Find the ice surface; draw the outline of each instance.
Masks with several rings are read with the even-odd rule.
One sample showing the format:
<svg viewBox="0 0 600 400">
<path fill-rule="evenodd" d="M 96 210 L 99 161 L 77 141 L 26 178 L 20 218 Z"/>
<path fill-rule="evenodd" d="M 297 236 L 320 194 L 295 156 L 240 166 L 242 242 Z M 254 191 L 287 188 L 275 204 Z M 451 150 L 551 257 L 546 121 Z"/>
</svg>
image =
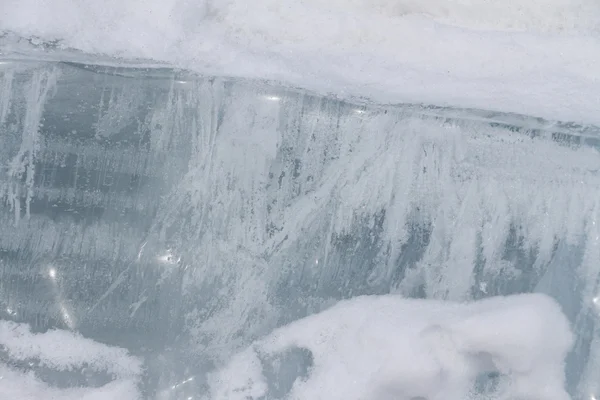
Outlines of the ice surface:
<svg viewBox="0 0 600 400">
<path fill-rule="evenodd" d="M 200 399 L 212 386 L 207 376 L 245 355 L 254 363 L 247 346 L 262 346 L 290 326 L 310 330 L 305 321 L 337 318 L 330 314 L 361 302 L 395 302 L 411 316 L 410 302 L 395 297 L 371 297 L 350 301 L 318 314 L 339 301 L 363 295 L 397 295 L 430 300 L 418 307 L 435 309 L 435 304 L 448 311 L 428 337 L 435 348 L 446 334 L 459 341 L 445 356 L 462 358 L 461 349 L 481 347 L 497 355 L 497 373 L 475 377 L 476 390 L 491 398 L 516 388 L 536 390 L 539 378 L 508 379 L 500 372 L 551 357 L 539 373 L 562 377 L 563 369 L 549 370 L 560 363 L 557 337 L 538 333 L 557 316 L 554 305 L 541 297 L 520 297 L 462 306 L 449 302 L 468 302 L 492 296 L 542 292 L 557 300 L 573 328 L 574 344 L 566 358 L 564 386 L 574 400 L 600 394 L 597 377 L 600 372 L 600 337 L 598 330 L 600 259 L 600 139 L 598 127 L 576 120 L 559 123 L 523 115 L 416 105 L 390 106 L 342 101 L 259 81 L 202 77 L 169 69 L 125 68 L 4 58 L 0 67 L 0 306 L 4 342 L 0 360 L 13 385 L 2 388 L 35 395 L 38 387 L 69 399 L 76 387 L 91 395 L 101 390 L 138 390 L 144 400 Z M 264 372 L 271 395 L 282 397 L 292 386 L 294 376 L 312 376 L 316 385 L 325 375 L 310 375 L 308 360 L 334 362 L 316 346 L 306 348 L 267 362 Z M 386 319 L 377 319 L 374 306 L 373 331 L 357 330 L 339 341 L 368 335 L 402 347 L 387 336 Z M 492 343 L 480 320 L 486 320 L 504 339 Z M 515 352 L 505 346 L 509 340 L 516 346 L 526 343 L 530 351 Z M 55 340 L 68 341 L 59 354 L 49 346 Z M 371 353 L 375 363 L 382 348 Z M 558 335 L 560 327 L 546 330 Z"/>
<path fill-rule="evenodd" d="M 217 400 L 245 400 L 280 397 L 272 395 L 264 369 L 287 352 L 300 349 L 308 352 L 308 376 L 299 376 L 291 385 L 287 399 L 341 400 L 364 399 L 427 399 L 431 400 L 472 398 L 561 400 L 570 398 L 564 390 L 564 359 L 573 342 L 568 322 L 555 302 L 545 295 L 522 295 L 492 298 L 473 303 L 457 303 L 426 300 L 409 300 L 398 295 L 355 298 L 342 302 L 327 310 L 294 322 L 271 333 L 234 357 L 230 363 L 211 377 L 211 398 Z M 477 393 L 476 379 L 497 372 L 500 387 L 492 397 Z M 282 368 L 279 363 L 274 369 Z"/>
<path fill-rule="evenodd" d="M 382 102 L 424 103 L 517 112 L 552 119 L 599 123 L 600 94 L 600 73 L 597 67 L 600 50 L 600 3 L 595 0 L 344 0 L 326 1 L 264 0 L 249 2 L 245 0 L 111 0 L 100 2 L 93 0 L 3 0 L 0 15 L 0 30 L 45 46 L 120 57 L 150 59 L 212 75 L 267 79 L 343 97 L 365 97 Z M 4 38 L 0 50 L 8 55 L 23 50 L 18 42 Z"/>
</svg>

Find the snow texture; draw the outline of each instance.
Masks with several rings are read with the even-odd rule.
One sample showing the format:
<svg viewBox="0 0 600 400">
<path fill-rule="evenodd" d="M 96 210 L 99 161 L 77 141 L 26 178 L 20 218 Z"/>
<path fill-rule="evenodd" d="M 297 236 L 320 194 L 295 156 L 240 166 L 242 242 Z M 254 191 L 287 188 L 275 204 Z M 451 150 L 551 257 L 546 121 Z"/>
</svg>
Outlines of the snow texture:
<svg viewBox="0 0 600 400">
<path fill-rule="evenodd" d="M 600 106 L 600 73 L 597 67 L 600 50 L 600 3 L 595 0 L 534 0 L 520 1 L 486 0 L 341 0 L 326 1 L 264 0 L 250 2 L 243 0 L 111 0 L 100 2 L 93 0 L 3 0 L 0 15 L 0 29 L 22 38 L 34 38 L 33 43 L 52 43 L 59 48 L 132 59 L 139 57 L 209 74 L 277 80 L 292 85 L 345 97 L 367 97 L 380 102 L 417 102 L 518 112 L 546 118 L 600 123 L 597 111 Z M 0 50 L 9 55 L 24 49 L 6 39 Z"/>
<path fill-rule="evenodd" d="M 286 399 L 338 400 L 383 399 L 426 399 L 430 400 L 482 398 L 474 389 L 476 379 L 484 373 L 499 373 L 501 383 L 490 399 L 511 399 L 565 400 L 570 398 L 564 390 L 564 359 L 572 344 L 572 336 L 568 322 L 555 302 L 544 295 L 532 294 L 507 297 L 497 297 L 465 304 L 427 300 L 410 300 L 397 296 L 361 297 L 339 303 L 330 309 L 294 322 L 273 332 L 233 358 L 231 362 L 212 377 L 212 400 L 238 400 L 274 398 L 269 392 L 269 383 L 263 372 L 265 362 L 293 349 L 305 349 L 310 352 L 312 364 L 307 377 L 296 379 Z"/>
<path fill-rule="evenodd" d="M 137 386 L 142 369 L 140 360 L 130 356 L 126 350 L 107 346 L 82 337 L 69 331 L 55 330 L 36 334 L 31 332 L 28 325 L 0 320 L 0 347 L 2 354 L 0 361 L 0 399 L 31 400 L 49 399 L 58 400 L 135 400 L 141 398 Z M 35 365 L 55 371 L 88 370 L 107 373 L 113 379 L 98 388 L 89 387 L 60 388 L 52 386 L 42 380 L 32 372 L 25 372 L 18 366 L 24 362 L 29 367 Z"/>
</svg>

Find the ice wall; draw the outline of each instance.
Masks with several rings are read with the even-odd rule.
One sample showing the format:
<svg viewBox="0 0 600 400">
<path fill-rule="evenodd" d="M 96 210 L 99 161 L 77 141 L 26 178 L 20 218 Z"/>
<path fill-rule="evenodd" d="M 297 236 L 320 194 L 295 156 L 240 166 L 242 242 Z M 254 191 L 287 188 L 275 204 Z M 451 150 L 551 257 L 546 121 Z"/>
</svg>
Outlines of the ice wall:
<svg viewBox="0 0 600 400">
<path fill-rule="evenodd" d="M 518 115 L 420 106 L 382 106 L 354 104 L 252 81 L 201 78 L 168 70 L 138 70 L 69 64 L 6 61 L 0 71 L 0 192 L 2 196 L 0 240 L 0 299 L 3 319 L 29 323 L 35 332 L 55 328 L 76 331 L 91 339 L 123 347 L 145 360 L 148 373 L 141 379 L 144 395 L 167 399 L 206 391 L 205 373 L 229 360 L 230 356 L 275 328 L 321 310 L 340 300 L 366 294 L 398 294 L 410 297 L 459 301 L 536 291 L 555 297 L 573 326 L 576 342 L 567 360 L 567 388 L 577 399 L 597 393 L 599 338 L 596 322 L 600 250 L 600 165 L 598 128 L 570 123 L 555 123 Z"/>
</svg>

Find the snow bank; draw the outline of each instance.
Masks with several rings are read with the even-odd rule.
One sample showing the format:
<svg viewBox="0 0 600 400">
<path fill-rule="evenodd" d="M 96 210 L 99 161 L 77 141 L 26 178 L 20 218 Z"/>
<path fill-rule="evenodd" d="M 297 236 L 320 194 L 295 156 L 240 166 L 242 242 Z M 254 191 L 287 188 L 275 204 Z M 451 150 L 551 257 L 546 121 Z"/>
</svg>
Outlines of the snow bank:
<svg viewBox="0 0 600 400">
<path fill-rule="evenodd" d="M 142 372 L 141 362 L 128 354 L 126 350 L 107 346 L 66 331 L 52 330 L 42 334 L 32 334 L 27 325 L 0 320 L 0 348 L 5 356 L 0 363 L 0 399 L 36 400 L 50 398 L 56 400 L 135 400 L 141 398 L 136 384 Z M 113 380 L 100 387 L 82 388 L 56 388 L 41 380 L 32 372 L 21 371 L 9 366 L 6 362 L 17 365 L 27 362 L 31 367 L 36 365 L 56 371 L 71 371 L 85 368 L 93 371 L 107 373 Z"/>
<path fill-rule="evenodd" d="M 72 368 L 87 365 L 91 368 L 102 370 L 120 377 L 136 377 L 141 371 L 141 362 L 128 354 L 125 349 L 110 347 L 67 331 L 51 330 L 43 334 L 32 334 L 27 325 L 0 320 L 0 346 L 3 346 L 9 357 L 14 360 L 24 361 L 30 359 L 38 359 L 40 364 L 58 370 L 68 370 Z"/>
<path fill-rule="evenodd" d="M 321 92 L 332 92 L 345 97 L 364 96 L 380 102 L 419 102 L 524 113 L 547 118 L 600 123 L 596 110 L 600 107 L 600 72 L 597 67 L 600 50 L 600 2 L 593 0 L 534 0 L 516 1 L 494 0 L 257 0 L 127 0 L 4 0 L 0 14 L 0 30 L 13 32 L 22 37 L 37 37 L 43 42 L 58 40 L 59 47 L 128 58 L 147 58 L 210 74 L 277 80 Z M 4 52 L 12 49 L 5 42 Z"/>
<path fill-rule="evenodd" d="M 530 294 L 507 297 L 499 297 L 468 304 L 423 300 L 409 300 L 396 296 L 362 297 L 342 302 L 323 312 L 292 323 L 275 331 L 239 354 L 226 366 L 211 377 L 212 400 L 257 399 L 269 394 L 273 384 L 266 376 L 266 365 L 280 355 L 297 348 L 309 350 L 312 356 L 312 364 L 307 377 L 296 379 L 287 398 L 292 399 L 330 400 L 371 399 L 454 399 L 481 398 L 474 387 L 476 379 L 487 373 L 499 373 L 500 379 L 496 388 L 487 398 L 504 399 L 568 400 L 569 396 L 564 389 L 564 359 L 572 343 L 572 335 L 567 321 L 556 302 L 544 295 Z"/>
<path fill-rule="evenodd" d="M 57 400 L 136 400 L 141 399 L 140 395 L 137 389 L 136 384 L 133 380 L 120 380 L 109 383 L 102 387 L 98 388 L 83 388 L 61 389 L 52 387 L 38 379 L 33 374 L 20 372 L 9 368 L 0 362 L 0 398 L 4 399 L 25 400 L 44 400 L 48 399 Z"/>
</svg>

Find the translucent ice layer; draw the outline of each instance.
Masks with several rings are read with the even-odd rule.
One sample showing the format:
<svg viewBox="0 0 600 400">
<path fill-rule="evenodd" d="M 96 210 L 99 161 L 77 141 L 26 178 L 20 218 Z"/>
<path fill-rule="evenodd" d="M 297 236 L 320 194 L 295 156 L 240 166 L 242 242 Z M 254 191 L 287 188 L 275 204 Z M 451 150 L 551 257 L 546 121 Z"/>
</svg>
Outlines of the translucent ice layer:
<svg viewBox="0 0 600 400">
<path fill-rule="evenodd" d="M 210 78 L 168 69 L 118 68 L 85 64 L 3 59 L 0 72 L 0 313 L 3 330 L 0 363 L 18 389 L 40 387 L 70 399 L 70 391 L 84 385 L 87 394 L 102 390 L 138 390 L 143 399 L 197 399 L 216 389 L 210 379 L 256 342 L 297 328 L 316 333 L 322 324 L 310 325 L 311 318 L 338 320 L 336 312 L 351 307 L 357 315 L 389 301 L 413 322 L 413 304 L 430 310 L 432 301 L 466 302 L 499 295 L 542 292 L 558 301 L 574 332 L 573 345 L 565 360 L 565 389 L 577 400 L 598 394 L 600 338 L 598 330 L 600 259 L 600 141 L 599 127 L 579 121 L 559 121 L 474 109 L 444 108 L 410 104 L 391 106 L 343 101 L 258 81 Z M 558 313 L 539 311 L 540 319 L 522 317 L 536 296 L 490 302 L 504 311 L 490 312 L 490 324 L 474 323 L 473 334 L 485 326 L 498 328 L 499 342 L 530 343 L 536 326 L 541 345 L 563 329 L 549 321 Z M 289 392 L 291 373 L 308 355 L 293 352 L 282 360 L 284 375 L 264 371 L 279 397 Z M 444 342 L 450 325 L 464 323 L 478 306 L 449 306 L 433 345 Z M 506 368 L 516 368 L 512 358 L 504 363 L 493 362 L 499 375 L 483 379 L 480 393 L 501 396 Z M 362 295 L 392 295 L 429 300 L 425 303 L 408 303 L 393 296 L 345 303 L 320 315 L 334 303 Z M 536 364 L 542 348 L 557 366 L 562 346 L 533 348 L 523 360 Z M 368 333 L 357 324 L 348 339 L 373 336 L 391 342 L 385 327 Z M 86 362 L 69 346 L 58 354 L 49 346 L 52 338 L 82 347 Z M 313 362 L 336 362 L 316 349 Z M 29 345 L 10 336 L 14 326 Z M 141 374 L 124 361 L 141 361 Z M 483 351 L 494 352 L 486 332 Z M 87 377 L 82 362 L 97 365 Z M 458 327 L 458 338 L 475 340 Z M 374 316 L 373 329 L 386 321 Z M 320 372 L 306 386 L 325 378 Z M 503 323 L 508 318 L 523 330 Z M 312 376 L 298 366 L 299 376 Z"/>
</svg>

